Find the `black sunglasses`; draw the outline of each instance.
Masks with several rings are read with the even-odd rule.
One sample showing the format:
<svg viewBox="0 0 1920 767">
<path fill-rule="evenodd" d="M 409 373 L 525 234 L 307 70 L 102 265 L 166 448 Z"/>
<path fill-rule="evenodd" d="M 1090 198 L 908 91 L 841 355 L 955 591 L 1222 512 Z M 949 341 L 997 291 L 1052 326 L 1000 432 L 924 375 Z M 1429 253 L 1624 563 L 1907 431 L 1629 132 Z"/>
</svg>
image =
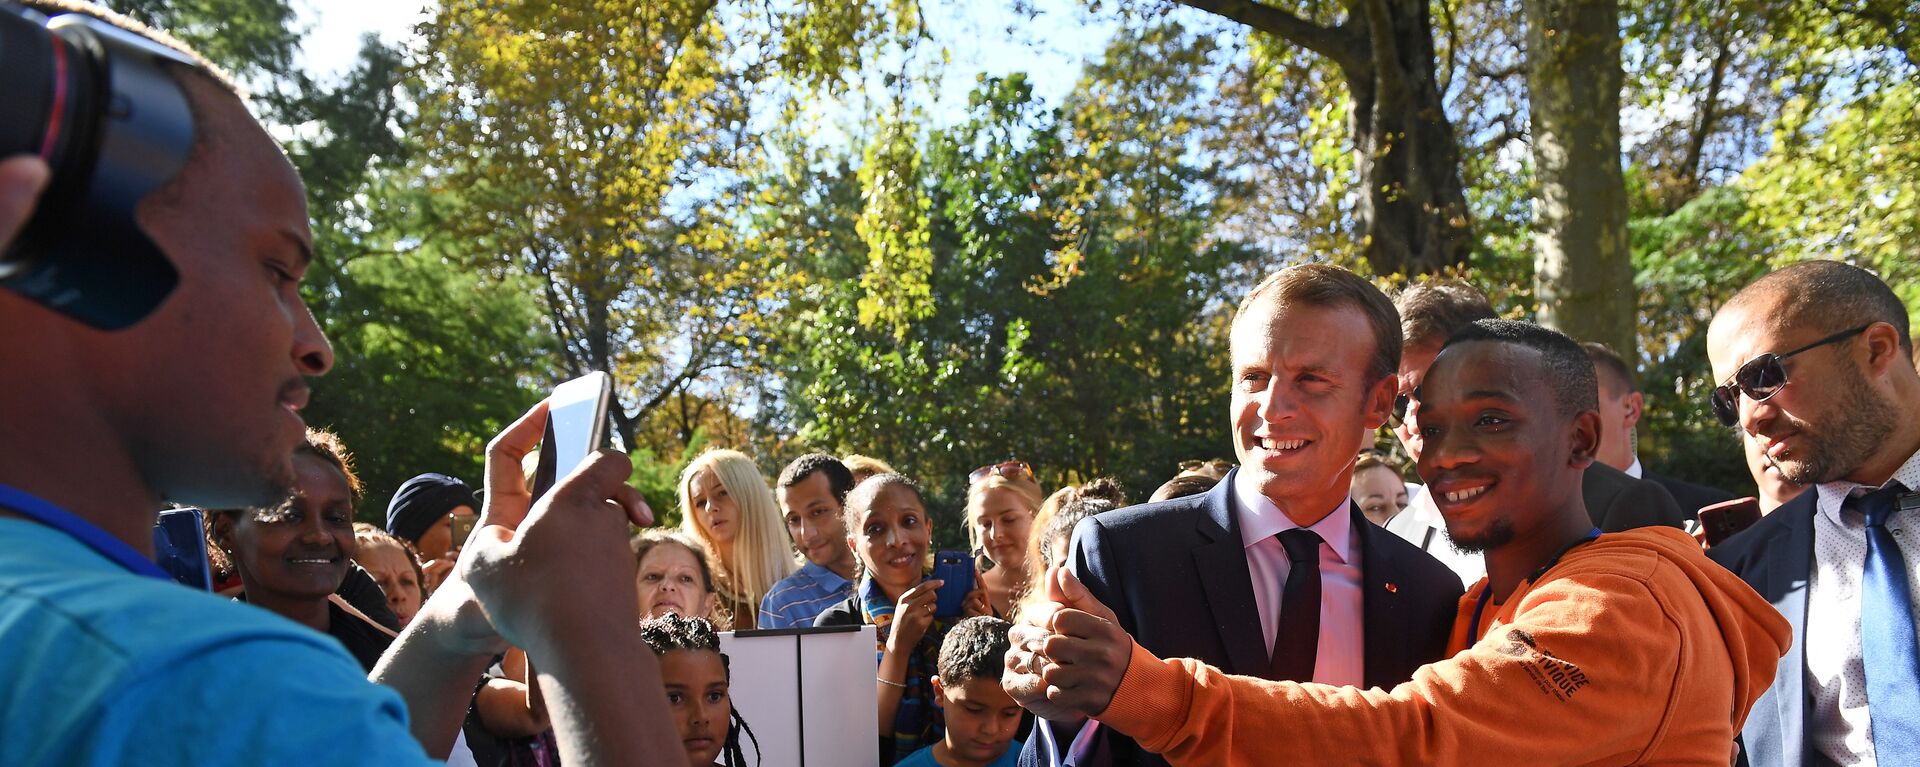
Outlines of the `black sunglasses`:
<svg viewBox="0 0 1920 767">
<path fill-rule="evenodd" d="M 1400 394 L 1395 397 L 1388 425 L 1396 428 L 1404 423 L 1411 400 L 1411 396 L 1407 394 Z"/>
<path fill-rule="evenodd" d="M 1861 333 L 1873 325 L 1869 324 L 1837 333 L 1782 354 L 1766 353 L 1748 361 L 1732 376 L 1731 380 L 1713 389 L 1710 398 L 1713 411 L 1725 426 L 1734 426 L 1739 422 L 1738 398 L 1742 393 L 1755 402 L 1765 401 L 1778 392 L 1787 382 L 1787 375 L 1782 363 L 1787 359 L 1815 348 L 1845 340 Z"/>
</svg>

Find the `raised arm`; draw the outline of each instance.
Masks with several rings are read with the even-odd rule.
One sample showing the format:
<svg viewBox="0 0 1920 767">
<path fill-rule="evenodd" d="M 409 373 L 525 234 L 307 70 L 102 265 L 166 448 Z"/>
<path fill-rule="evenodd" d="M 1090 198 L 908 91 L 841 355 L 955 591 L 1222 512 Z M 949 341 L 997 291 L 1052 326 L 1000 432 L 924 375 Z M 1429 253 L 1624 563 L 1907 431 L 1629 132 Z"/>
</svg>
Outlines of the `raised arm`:
<svg viewBox="0 0 1920 767">
<path fill-rule="evenodd" d="M 1039 645 L 1036 672 L 1046 680 L 1048 704 L 1086 712 L 1176 765 L 1249 765 L 1293 763 L 1466 764 L 1497 754 L 1502 761 L 1531 764 L 1629 763 L 1640 759 L 1671 733 L 1665 726 L 1677 703 L 1682 645 L 1678 625 L 1642 583 L 1629 577 L 1601 575 L 1580 583 L 1554 581 L 1524 597 L 1531 604 L 1582 602 L 1585 609 L 1527 610 L 1457 656 L 1419 669 L 1412 680 L 1389 691 L 1282 682 L 1228 675 L 1191 659 L 1160 660 L 1132 643 L 1070 577 L 1061 577 L 1067 598 L 1051 623 L 1056 633 Z M 1707 712 L 1678 712 L 1686 726 L 1723 729 L 1728 747 L 1735 731 L 1731 709 Z M 1128 654 L 1116 672 L 1108 657 L 1116 646 Z M 1724 699 L 1736 703 L 1731 679 Z"/>
<path fill-rule="evenodd" d="M 374 679 L 401 692 L 414 716 L 414 732 L 434 755 L 448 752 L 479 674 L 490 658 L 510 645 L 524 648 L 538 670 L 538 679 L 564 760 L 570 764 L 685 764 L 685 756 L 663 692 L 657 659 L 638 636 L 638 604 L 631 593 L 635 564 L 626 546 L 626 525 L 652 523 L 644 504 L 626 482 L 632 467 L 624 456 L 602 452 L 557 484 L 539 504 L 532 504 L 520 474 L 521 459 L 536 446 L 545 426 L 545 403 L 520 418 L 489 445 L 486 509 L 453 577 L 433 596 L 375 669 Z"/>
</svg>

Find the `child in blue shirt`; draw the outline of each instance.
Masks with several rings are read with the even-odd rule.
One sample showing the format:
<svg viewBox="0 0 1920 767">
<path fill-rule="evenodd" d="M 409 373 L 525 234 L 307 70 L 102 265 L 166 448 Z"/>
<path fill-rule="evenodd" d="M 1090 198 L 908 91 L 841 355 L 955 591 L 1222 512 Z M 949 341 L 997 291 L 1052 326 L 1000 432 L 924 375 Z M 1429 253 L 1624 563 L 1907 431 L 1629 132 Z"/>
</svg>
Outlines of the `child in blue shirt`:
<svg viewBox="0 0 1920 767">
<path fill-rule="evenodd" d="M 986 616 L 969 618 L 957 624 L 945 637 L 939 654 L 937 672 L 932 681 L 934 702 L 943 709 L 946 728 L 942 741 L 918 750 L 899 763 L 897 767 L 1015 767 L 1022 743 L 1013 740 L 1020 726 L 1022 710 L 1000 685 L 1002 662 L 1009 648 L 1009 622 Z"/>
</svg>

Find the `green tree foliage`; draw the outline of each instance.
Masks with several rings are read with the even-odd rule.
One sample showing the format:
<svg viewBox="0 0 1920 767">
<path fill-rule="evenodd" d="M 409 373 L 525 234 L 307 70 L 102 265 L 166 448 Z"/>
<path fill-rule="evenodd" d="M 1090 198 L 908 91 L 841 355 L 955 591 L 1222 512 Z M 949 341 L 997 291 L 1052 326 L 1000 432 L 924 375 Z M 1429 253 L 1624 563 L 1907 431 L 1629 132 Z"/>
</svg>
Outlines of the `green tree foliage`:
<svg viewBox="0 0 1920 767">
<path fill-rule="evenodd" d="M 359 512 L 363 519 L 379 519 L 389 494 L 410 476 L 431 470 L 480 481 L 486 441 L 539 397 L 520 371 L 548 369 L 550 354 L 536 308 L 523 285 L 485 280 L 447 241 L 406 236 L 427 228 L 436 207 L 422 191 L 405 131 L 411 120 L 401 52 L 368 39 L 355 66 L 337 85 L 323 86 L 304 80 L 276 109 L 289 126 L 288 153 L 307 183 L 318 257 L 303 290 L 336 350 L 335 370 L 317 382 L 308 422 L 333 428 L 355 453 L 367 493 Z"/>
<path fill-rule="evenodd" d="M 1641 217 L 1630 224 L 1640 313 L 1644 320 L 1639 335 L 1639 388 L 1645 398 L 1636 447 L 1643 463 L 1661 472 L 1745 494 L 1753 490 L 1736 432 L 1721 425 L 1705 403 L 1716 384 L 1706 361 L 1706 331 L 1714 311 L 1745 284 L 1771 270 L 1768 262 L 1753 255 L 1771 250 L 1775 241 L 1767 232 L 1748 224 L 1746 197 L 1737 189 L 1715 186 L 1669 215 Z"/>
<path fill-rule="evenodd" d="M 1355 180 L 1351 214 L 1364 236 L 1360 247 L 1370 267 L 1379 274 L 1426 274 L 1466 262 L 1475 242 L 1462 179 L 1460 144 L 1444 101 L 1429 0 L 1352 0 L 1348 2 L 1262 2 L 1258 0 L 1174 0 L 1183 5 L 1215 14 L 1284 42 L 1291 49 L 1279 55 L 1299 63 L 1309 53 L 1338 73 L 1341 86 Z"/>
<path fill-rule="evenodd" d="M 538 340 L 539 313 L 523 289 L 488 282 L 429 248 L 357 261 L 333 281 L 338 293 L 321 316 L 339 359 L 333 372 L 316 382 L 308 422 L 334 429 L 355 453 L 367 492 L 361 516 L 369 519 L 383 515 L 387 498 L 407 477 L 430 471 L 452 474 L 477 485 L 482 479 L 486 441 L 543 395 L 526 384 L 522 372 L 547 368 L 549 356 Z"/>
<path fill-rule="evenodd" d="M 1209 238 L 1211 169 L 1196 163 L 1190 146 L 1200 99 L 1186 81 L 1210 51 L 1206 44 L 1169 25 L 1117 40 L 1062 110 L 1034 101 L 1024 77 L 982 78 L 963 123 L 931 132 L 911 122 L 886 126 L 862 159 L 893 158 L 887 173 L 802 167 L 770 180 L 767 199 L 808 199 L 807 210 L 769 209 L 762 213 L 776 247 L 795 276 L 794 302 L 782 366 L 789 372 L 784 400 L 806 445 L 878 456 L 928 483 L 949 507 L 956 507 L 969 469 L 1011 457 L 1027 460 L 1052 484 L 1112 474 L 1142 495 L 1174 473 L 1177 460 L 1227 454 L 1224 284 L 1231 266 L 1251 257 L 1246 249 Z M 888 319 L 863 313 L 880 283 L 868 257 L 876 230 L 925 248 L 928 293 L 920 309 Z M 876 214 L 875 196 L 913 202 L 880 207 L 904 223 Z"/>
<path fill-rule="evenodd" d="M 1627 101 L 1640 105 L 1641 141 L 1630 150 L 1635 278 L 1640 293 L 1642 390 L 1650 398 L 1640 431 L 1644 460 L 1657 469 L 1734 489 L 1752 487 L 1734 435 L 1716 423 L 1704 405 L 1712 382 L 1705 351 L 1705 330 L 1714 310 L 1746 283 L 1780 265 L 1809 258 L 1839 259 L 1875 269 L 1914 310 L 1920 310 L 1920 239 L 1920 152 L 1920 107 L 1915 103 L 1912 9 L 1895 2 L 1827 3 L 1802 0 L 1749 0 L 1716 6 L 1661 0 L 1630 4 Z"/>
<path fill-rule="evenodd" d="M 1776 147 L 1742 175 L 1736 184 L 1750 193 L 1750 223 L 1778 236 L 1770 255 L 1777 260 L 1841 257 L 1875 269 L 1897 287 L 1910 310 L 1920 309 L 1920 176 L 1920 88 L 1909 80 L 1892 84 L 1835 110 L 1814 138 L 1795 138 L 1809 129 L 1801 120 L 1802 110 L 1790 109 L 1777 131 Z"/>
<path fill-rule="evenodd" d="M 299 46 L 302 32 L 295 23 L 296 12 L 287 0 L 112 0 L 105 4 L 156 29 L 164 30 L 193 48 L 208 59 L 240 77 L 255 80 L 285 76 L 290 77 L 292 59 Z"/>
<path fill-rule="evenodd" d="M 538 315 L 522 286 L 491 283 L 418 236 L 433 206 L 420 192 L 408 134 L 411 120 L 402 52 L 368 38 L 353 68 L 336 82 L 319 82 L 291 66 L 303 33 L 285 0 L 127 0 L 114 7 L 174 35 L 238 77 L 253 95 L 255 108 L 282 143 L 306 184 L 317 256 L 302 291 L 334 346 L 337 361 L 331 374 L 317 381 L 307 421 L 336 430 L 355 455 L 369 494 L 360 506 L 361 519 L 379 519 L 388 495 L 401 481 L 423 471 L 439 471 L 479 480 L 485 441 L 538 397 L 516 371 L 548 368 Z"/>
<path fill-rule="evenodd" d="M 746 371 L 756 364 L 768 301 L 762 264 L 752 261 L 731 213 L 742 206 L 740 178 L 760 162 L 760 125 L 780 113 L 774 91 L 789 84 L 811 93 L 837 90 L 842 73 L 892 30 L 911 30 L 914 10 L 910 2 L 772 5 L 694 0 L 536 3 L 456 0 L 442 5 L 427 34 L 426 153 L 434 168 L 429 187 L 449 204 L 439 231 L 466 244 L 464 258 L 500 276 L 522 275 L 541 301 L 566 375 L 607 369 L 625 384 L 614 418 L 630 443 L 651 411 L 673 395 L 727 370 Z"/>
</svg>

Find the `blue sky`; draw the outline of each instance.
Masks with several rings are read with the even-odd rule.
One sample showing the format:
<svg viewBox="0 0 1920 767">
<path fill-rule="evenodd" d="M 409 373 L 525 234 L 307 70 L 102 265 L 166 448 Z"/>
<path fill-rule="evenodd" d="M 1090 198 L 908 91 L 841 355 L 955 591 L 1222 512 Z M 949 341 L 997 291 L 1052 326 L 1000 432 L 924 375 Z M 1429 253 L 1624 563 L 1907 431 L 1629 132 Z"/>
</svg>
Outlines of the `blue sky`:
<svg viewBox="0 0 1920 767">
<path fill-rule="evenodd" d="M 927 25 L 936 43 L 952 57 L 941 86 L 924 104 L 939 123 L 961 111 L 978 72 L 1003 75 L 1020 70 L 1027 73 L 1037 96 L 1058 105 L 1077 83 L 1084 60 L 1098 56 L 1118 25 L 1110 16 L 1100 19 L 1087 11 L 1083 0 L 923 0 Z M 394 44 L 414 42 L 413 26 L 429 18 L 435 4 L 418 0 L 303 0 L 296 5 L 307 31 L 300 64 L 309 72 L 324 79 L 344 73 L 353 65 L 362 35 L 371 32 Z"/>
</svg>

